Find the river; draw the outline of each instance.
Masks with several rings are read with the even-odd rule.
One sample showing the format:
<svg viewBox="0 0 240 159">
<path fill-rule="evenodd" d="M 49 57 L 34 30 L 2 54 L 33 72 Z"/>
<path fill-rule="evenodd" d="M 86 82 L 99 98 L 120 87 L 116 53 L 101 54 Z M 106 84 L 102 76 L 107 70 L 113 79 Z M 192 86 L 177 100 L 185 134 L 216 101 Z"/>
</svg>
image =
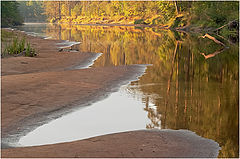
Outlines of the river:
<svg viewBox="0 0 240 159">
<path fill-rule="evenodd" d="M 137 81 L 133 81 L 127 85 L 121 87 L 119 91 L 111 94 L 109 97 L 88 107 L 82 108 L 77 111 L 60 118 L 36 129 L 28 135 L 19 140 L 22 145 L 35 145 L 69 141 L 122 131 L 144 129 L 186 129 L 194 132 L 200 136 L 213 140 L 219 143 L 221 149 L 219 153 L 219 157 L 238 157 L 239 143 L 239 112 L 239 48 L 238 43 L 229 45 L 229 48 L 225 49 L 208 38 L 202 39 L 199 34 L 192 34 L 152 28 L 145 28 L 130 26 L 107 26 L 73 25 L 33 24 L 29 24 L 18 28 L 33 35 L 42 36 L 46 38 L 51 38 L 79 42 L 81 43 L 72 47 L 84 53 L 91 52 L 102 54 L 94 63 L 91 67 L 100 67 L 139 64 L 152 64 L 147 69 L 144 75 L 140 77 Z M 53 136 L 46 136 L 52 131 L 63 132 L 53 139 Z M 34 141 L 35 136 L 44 136 L 47 138 Z M 67 130 L 65 125 L 69 125 L 73 121 L 77 122 Z M 82 131 L 81 135 L 76 137 L 75 135 Z M 61 134 L 69 134 L 65 136 L 61 136 Z M 209 54 L 213 56 L 205 56 Z"/>
</svg>

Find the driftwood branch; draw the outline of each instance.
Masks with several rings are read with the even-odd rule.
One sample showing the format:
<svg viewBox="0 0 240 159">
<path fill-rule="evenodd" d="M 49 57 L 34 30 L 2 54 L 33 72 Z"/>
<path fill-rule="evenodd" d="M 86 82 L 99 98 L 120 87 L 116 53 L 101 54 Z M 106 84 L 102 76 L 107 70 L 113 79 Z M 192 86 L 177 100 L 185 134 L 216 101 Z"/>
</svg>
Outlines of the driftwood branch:
<svg viewBox="0 0 240 159">
<path fill-rule="evenodd" d="M 230 23 L 226 24 L 214 30 L 217 31 L 221 29 L 224 28 L 224 27 L 230 25 L 228 24 Z"/>
<path fill-rule="evenodd" d="M 227 26 L 233 22 L 238 20 L 235 20 L 231 21 L 224 25 L 214 30 L 217 31 L 225 27 L 226 26 Z"/>
<path fill-rule="evenodd" d="M 226 49 L 225 48 L 221 48 L 223 49 L 218 50 L 211 54 L 206 55 L 205 53 L 199 53 L 204 56 L 205 60 L 206 59 L 213 57 L 222 52 Z"/>
<path fill-rule="evenodd" d="M 221 42 L 214 37 L 206 33 L 204 36 L 199 36 L 202 38 L 207 38 L 213 40 L 214 42 L 223 46 L 225 46 L 225 44 Z"/>
<path fill-rule="evenodd" d="M 216 35 L 229 43 L 229 44 L 234 45 L 236 44 L 233 43 L 229 40 L 218 34 L 214 34 Z"/>
</svg>

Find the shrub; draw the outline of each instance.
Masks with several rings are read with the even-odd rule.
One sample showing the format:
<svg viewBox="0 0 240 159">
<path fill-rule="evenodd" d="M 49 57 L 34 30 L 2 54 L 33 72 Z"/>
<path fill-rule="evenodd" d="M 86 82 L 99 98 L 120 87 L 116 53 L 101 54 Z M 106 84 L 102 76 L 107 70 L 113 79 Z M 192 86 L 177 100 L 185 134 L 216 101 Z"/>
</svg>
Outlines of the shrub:
<svg viewBox="0 0 240 159">
<path fill-rule="evenodd" d="M 25 38 L 24 38 L 20 40 L 18 38 L 14 38 L 12 44 L 8 45 L 5 49 L 3 53 L 3 55 L 19 55 L 24 54 L 26 56 L 33 57 L 37 55 L 35 50 L 32 47 L 31 49 L 30 43 L 27 43 L 26 49 L 25 46 Z"/>
<path fill-rule="evenodd" d="M 30 43 L 27 43 L 26 52 L 25 51 L 25 56 L 32 57 L 36 56 L 36 54 L 35 49 L 31 48 Z"/>
</svg>

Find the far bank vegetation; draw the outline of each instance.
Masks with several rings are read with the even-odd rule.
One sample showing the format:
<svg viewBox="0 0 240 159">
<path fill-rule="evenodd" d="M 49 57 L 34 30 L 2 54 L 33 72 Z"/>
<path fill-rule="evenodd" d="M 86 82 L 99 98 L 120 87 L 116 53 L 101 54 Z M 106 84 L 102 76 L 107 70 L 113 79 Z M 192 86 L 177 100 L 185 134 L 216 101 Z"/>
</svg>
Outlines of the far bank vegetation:
<svg viewBox="0 0 240 159">
<path fill-rule="evenodd" d="M 210 27 L 218 28 L 234 20 L 238 20 L 239 17 L 238 14 L 239 3 L 234 1 L 230 2 L 226 1 L 225 2 L 217 1 L 212 2 L 184 1 L 98 1 L 100 2 L 92 1 L 62 1 L 56 2 L 46 1 L 42 4 L 45 9 L 45 13 L 47 17 L 50 22 L 55 23 L 89 24 L 107 24 L 111 23 L 126 24 L 142 24 L 154 26 L 164 26 L 170 28 L 174 28 L 187 26 Z"/>
</svg>

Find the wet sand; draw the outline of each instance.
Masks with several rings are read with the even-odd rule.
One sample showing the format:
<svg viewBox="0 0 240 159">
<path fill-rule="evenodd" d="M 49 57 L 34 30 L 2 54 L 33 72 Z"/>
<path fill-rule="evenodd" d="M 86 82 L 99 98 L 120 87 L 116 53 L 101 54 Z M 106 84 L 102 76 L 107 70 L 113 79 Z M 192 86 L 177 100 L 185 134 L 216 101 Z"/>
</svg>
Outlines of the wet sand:
<svg viewBox="0 0 240 159">
<path fill-rule="evenodd" d="M 118 157 L 124 158 L 125 157 L 132 158 L 136 158 L 140 157 L 145 158 L 152 157 L 150 158 L 161 157 L 216 157 L 217 151 L 217 147 L 215 143 L 208 140 L 200 137 L 190 132 L 186 131 L 176 131 L 170 130 L 166 131 L 153 130 L 149 131 L 145 130 L 135 131 L 106 135 L 83 140 L 66 143 L 55 144 L 51 145 L 39 146 L 22 148 L 6 149 L 2 151 L 2 157 L 36 157 L 40 158 L 53 157 L 63 157 L 67 158 L 80 157 L 105 157 L 103 158 L 109 157 L 113 158 Z"/>
<path fill-rule="evenodd" d="M 134 65 L 130 66 L 104 67 L 83 69 L 72 69 L 77 66 L 85 66 L 98 55 L 94 53 L 83 53 L 79 52 L 75 53 L 63 52 L 59 52 L 56 43 L 61 42 L 57 40 L 44 39 L 36 37 L 26 36 L 38 53 L 38 57 L 8 57 L 2 59 L 2 93 L 1 97 L 2 115 L 1 123 L 2 135 L 2 148 L 8 149 L 2 149 L 2 157 L 104 157 L 200 157 L 216 157 L 215 151 L 206 153 L 207 150 L 213 150 L 214 144 L 208 140 L 212 144 L 206 144 L 205 139 L 199 140 L 197 135 L 188 140 L 191 135 L 179 135 L 179 131 L 171 131 L 171 133 L 164 131 L 137 131 L 101 136 L 90 139 L 65 143 L 34 147 L 14 148 L 8 148 L 17 143 L 18 139 L 38 126 L 55 119 L 64 114 L 73 111 L 77 108 L 91 104 L 91 103 L 107 97 L 108 94 L 117 90 L 123 84 L 127 84 L 130 80 L 134 80 L 144 72 L 145 66 Z M 23 35 L 25 33 L 18 33 Z"/>
</svg>

